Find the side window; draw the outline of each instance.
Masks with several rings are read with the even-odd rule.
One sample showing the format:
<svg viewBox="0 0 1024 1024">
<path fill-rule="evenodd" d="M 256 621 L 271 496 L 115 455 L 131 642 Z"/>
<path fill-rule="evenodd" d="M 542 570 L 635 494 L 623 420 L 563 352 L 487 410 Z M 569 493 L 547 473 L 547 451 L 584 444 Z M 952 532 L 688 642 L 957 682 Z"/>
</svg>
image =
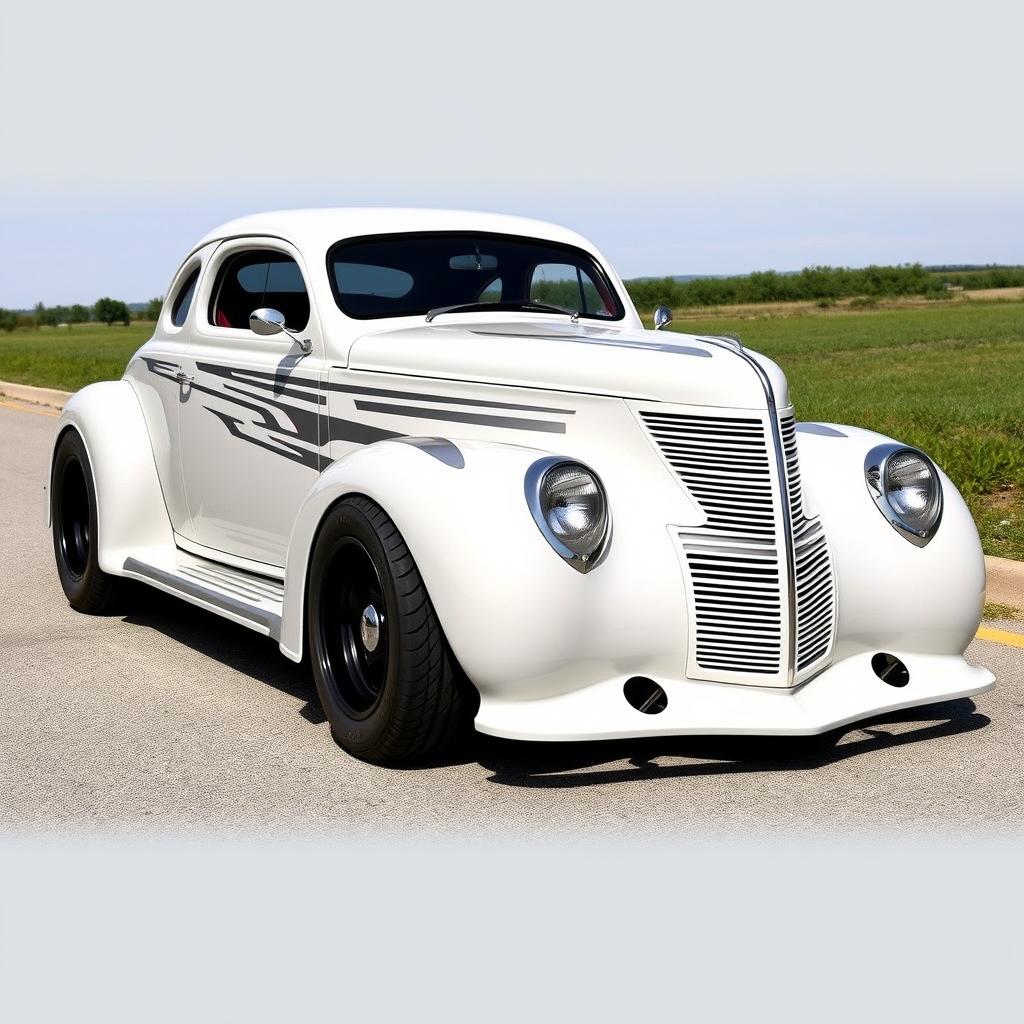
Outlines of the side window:
<svg viewBox="0 0 1024 1024">
<path fill-rule="evenodd" d="M 174 300 L 171 311 L 171 319 L 174 327 L 182 327 L 186 321 L 199 277 L 200 267 L 196 266 L 189 274 L 181 286 Z"/>
<path fill-rule="evenodd" d="M 475 301 L 483 303 L 487 303 L 492 302 L 496 303 L 502 301 L 503 285 L 500 275 L 489 282 L 479 293 Z"/>
<path fill-rule="evenodd" d="M 247 250 L 228 257 L 221 266 L 211 297 L 208 319 L 211 325 L 224 328 L 248 328 L 250 314 L 257 308 L 272 308 L 282 313 L 289 328 L 302 331 L 309 321 L 310 303 L 300 269 L 292 258 L 282 253 L 270 250 Z"/>
<path fill-rule="evenodd" d="M 590 275 L 575 264 L 548 263 L 535 266 L 531 279 L 529 299 L 578 310 L 582 313 L 599 314 L 612 314 L 613 310 L 603 298 Z"/>
</svg>

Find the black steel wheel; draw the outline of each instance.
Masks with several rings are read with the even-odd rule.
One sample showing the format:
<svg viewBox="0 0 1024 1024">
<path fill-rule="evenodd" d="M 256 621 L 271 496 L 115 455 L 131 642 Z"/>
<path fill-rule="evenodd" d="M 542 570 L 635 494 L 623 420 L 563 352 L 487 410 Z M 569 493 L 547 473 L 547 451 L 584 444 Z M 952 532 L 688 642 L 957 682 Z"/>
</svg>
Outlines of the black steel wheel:
<svg viewBox="0 0 1024 1024">
<path fill-rule="evenodd" d="M 362 543 L 354 537 L 344 537 L 334 552 L 320 583 L 321 592 L 318 604 L 322 612 L 317 623 L 323 673 L 336 681 L 340 695 L 354 718 L 365 718 L 377 706 L 386 683 L 388 671 L 388 643 L 384 593 L 376 567 Z"/>
<path fill-rule="evenodd" d="M 473 691 L 462 675 L 450 651 L 416 565 L 398 529 L 382 509 L 365 497 L 350 497 L 338 503 L 326 516 L 315 542 L 308 581 L 307 638 L 314 677 L 324 712 L 341 747 L 363 760 L 385 764 L 428 758 L 443 749 L 468 727 L 473 711 Z"/>
<path fill-rule="evenodd" d="M 56 528 L 61 557 L 70 575 L 76 580 L 80 580 L 88 568 L 91 532 L 91 513 L 84 469 L 76 455 L 72 454 L 63 462 L 58 489 L 59 496 Z"/>
<path fill-rule="evenodd" d="M 65 432 L 60 439 L 54 456 L 51 480 L 51 514 L 54 552 L 61 585 L 71 606 L 84 613 L 98 613 L 108 610 L 118 594 L 119 580 L 103 572 L 99 567 L 96 543 L 97 531 L 97 505 L 92 473 L 87 452 L 79 434 L 72 429 Z"/>
</svg>

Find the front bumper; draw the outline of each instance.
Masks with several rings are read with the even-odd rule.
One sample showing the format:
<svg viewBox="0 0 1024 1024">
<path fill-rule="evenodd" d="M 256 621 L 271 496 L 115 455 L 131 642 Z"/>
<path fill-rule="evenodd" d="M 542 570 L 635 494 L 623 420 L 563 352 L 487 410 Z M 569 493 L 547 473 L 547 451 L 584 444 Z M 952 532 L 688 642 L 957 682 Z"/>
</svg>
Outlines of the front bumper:
<svg viewBox="0 0 1024 1024">
<path fill-rule="evenodd" d="M 969 665 L 962 656 L 893 653 L 908 667 L 910 678 L 906 686 L 898 688 L 881 681 L 871 668 L 871 652 L 848 657 L 797 688 L 788 689 L 684 680 L 656 680 L 669 696 L 666 709 L 652 716 L 633 709 L 622 693 L 626 677 L 605 680 L 580 690 L 535 700 L 512 700 L 483 695 L 475 724 L 479 732 L 515 740 L 564 741 L 684 735 L 815 735 L 887 712 L 982 694 L 994 688 L 994 676 L 986 669 Z"/>
</svg>

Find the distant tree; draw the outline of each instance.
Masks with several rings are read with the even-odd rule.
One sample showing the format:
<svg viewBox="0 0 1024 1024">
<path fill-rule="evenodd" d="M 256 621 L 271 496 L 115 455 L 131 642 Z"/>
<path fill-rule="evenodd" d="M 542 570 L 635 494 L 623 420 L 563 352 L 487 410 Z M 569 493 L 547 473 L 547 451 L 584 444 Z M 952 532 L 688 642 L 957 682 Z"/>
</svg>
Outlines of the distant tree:
<svg viewBox="0 0 1024 1024">
<path fill-rule="evenodd" d="M 18 315 L 13 311 L 0 308 L 0 330 L 7 332 L 13 331 L 18 325 Z"/>
<path fill-rule="evenodd" d="M 116 322 L 120 322 L 126 325 L 130 324 L 130 312 L 126 303 L 107 297 L 99 298 L 92 309 L 96 320 L 109 326 Z"/>
<path fill-rule="evenodd" d="M 68 319 L 68 323 L 75 324 L 88 322 L 92 316 L 92 312 L 90 308 L 81 304 L 75 304 L 70 307 Z"/>
<path fill-rule="evenodd" d="M 155 321 L 159 318 L 163 303 L 163 298 L 152 298 L 148 303 L 143 312 L 141 318 L 148 321 Z"/>
<path fill-rule="evenodd" d="M 55 315 L 55 311 L 46 307 L 41 301 L 35 305 L 33 313 L 36 326 L 54 326 L 58 321 Z"/>
</svg>

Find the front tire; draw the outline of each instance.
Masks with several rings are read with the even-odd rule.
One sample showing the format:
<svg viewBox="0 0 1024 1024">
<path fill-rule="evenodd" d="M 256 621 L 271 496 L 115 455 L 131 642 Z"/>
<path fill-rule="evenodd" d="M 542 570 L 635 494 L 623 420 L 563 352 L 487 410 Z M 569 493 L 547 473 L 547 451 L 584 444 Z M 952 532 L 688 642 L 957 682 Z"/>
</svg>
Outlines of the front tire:
<svg viewBox="0 0 1024 1024">
<path fill-rule="evenodd" d="M 366 497 L 350 497 L 338 503 L 326 516 L 316 541 L 311 562 L 308 595 L 307 638 L 316 686 L 325 714 L 341 747 L 364 761 L 383 764 L 422 760 L 445 750 L 468 727 L 472 716 L 472 692 L 451 654 L 420 574 L 399 530 L 382 509 Z"/>
<path fill-rule="evenodd" d="M 60 582 L 71 607 L 80 612 L 96 614 L 109 610 L 117 598 L 120 580 L 102 571 L 98 564 L 97 529 L 98 518 L 96 496 L 90 462 L 82 439 L 75 430 L 67 430 L 61 438 L 54 457 L 51 481 L 51 514 L 54 551 Z"/>
</svg>

